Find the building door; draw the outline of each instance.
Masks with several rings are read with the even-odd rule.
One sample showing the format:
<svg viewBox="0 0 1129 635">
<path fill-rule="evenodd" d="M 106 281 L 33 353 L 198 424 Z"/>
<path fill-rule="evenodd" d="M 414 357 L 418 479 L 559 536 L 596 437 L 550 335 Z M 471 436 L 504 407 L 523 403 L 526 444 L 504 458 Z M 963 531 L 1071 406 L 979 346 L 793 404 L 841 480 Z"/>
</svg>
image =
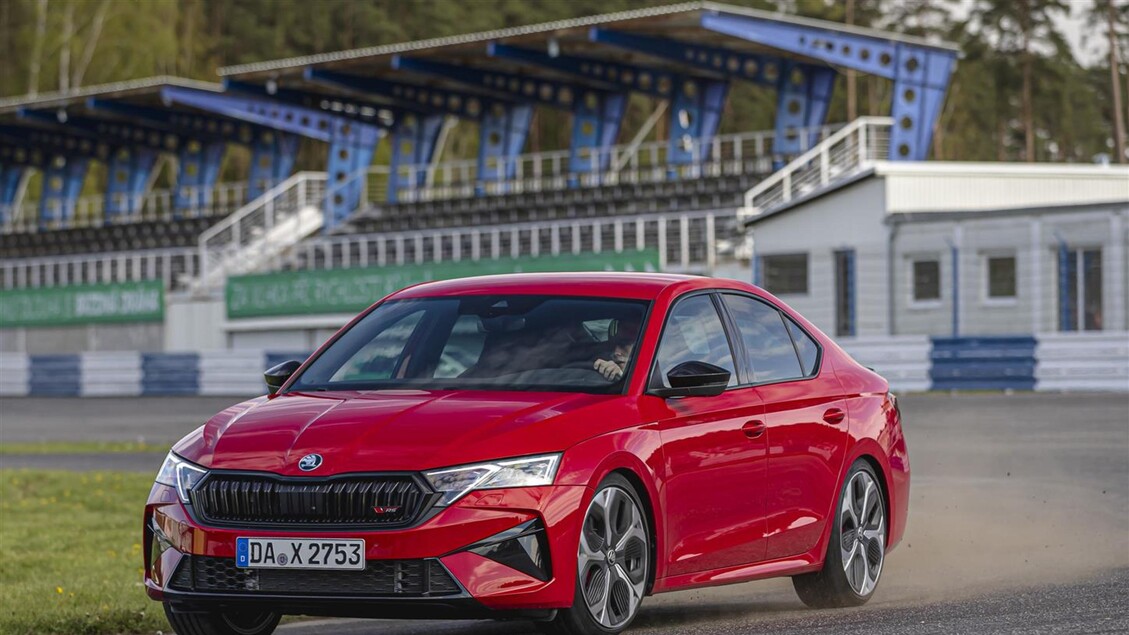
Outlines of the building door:
<svg viewBox="0 0 1129 635">
<path fill-rule="evenodd" d="M 1102 252 L 1100 248 L 1082 249 L 1073 249 L 1064 247 L 1059 250 L 1059 331 L 1103 330 L 1102 284 Z"/>
<path fill-rule="evenodd" d="M 856 292 L 855 277 L 855 250 L 841 250 L 834 252 L 835 276 L 835 320 L 837 336 L 856 336 L 856 325 L 855 296 Z"/>
</svg>

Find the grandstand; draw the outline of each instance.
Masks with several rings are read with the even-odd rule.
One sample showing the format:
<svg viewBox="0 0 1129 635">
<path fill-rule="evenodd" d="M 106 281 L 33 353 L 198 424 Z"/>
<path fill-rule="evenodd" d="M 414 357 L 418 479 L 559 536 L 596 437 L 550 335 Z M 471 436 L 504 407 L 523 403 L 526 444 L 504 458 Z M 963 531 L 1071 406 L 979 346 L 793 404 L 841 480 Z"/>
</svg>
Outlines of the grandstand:
<svg viewBox="0 0 1129 635">
<path fill-rule="evenodd" d="M 652 250 L 663 269 L 707 273 L 740 255 L 737 215 L 749 190 L 801 154 L 833 151 L 858 157 L 908 161 L 924 159 L 957 55 L 955 47 L 900 35 L 701 1 L 479 33 L 222 68 L 220 84 L 161 77 L 31 97 L 0 98 L 0 272 L 5 290 L 158 281 L 166 293 L 202 300 L 221 298 L 228 279 L 239 275 L 351 267 L 379 267 Z M 848 144 L 826 145 L 841 127 L 825 122 L 836 77 L 845 68 L 886 78 L 894 85 L 890 119 L 852 126 Z M 745 81 L 777 91 L 775 128 L 720 135 L 729 87 Z M 571 145 L 566 151 L 524 152 L 532 114 L 537 107 L 571 112 Z M 479 129 L 478 158 L 458 160 L 443 158 L 445 134 L 456 121 Z M 220 183 L 220 164 L 232 144 L 250 151 L 250 179 L 241 183 Z M 645 95 L 656 108 L 640 130 L 621 129 L 628 98 Z M 325 148 L 324 170 L 295 172 L 294 159 L 301 138 Z M 106 179 L 96 196 L 82 197 L 91 162 L 105 164 Z M 372 165 L 382 139 L 391 142 L 388 165 Z M 36 322 L 11 318 L 0 327 L 34 329 Z M 40 174 L 38 196 L 27 191 L 31 174 Z M 816 181 L 850 178 L 849 167 Z M 153 188 L 162 169 L 170 189 Z"/>
</svg>

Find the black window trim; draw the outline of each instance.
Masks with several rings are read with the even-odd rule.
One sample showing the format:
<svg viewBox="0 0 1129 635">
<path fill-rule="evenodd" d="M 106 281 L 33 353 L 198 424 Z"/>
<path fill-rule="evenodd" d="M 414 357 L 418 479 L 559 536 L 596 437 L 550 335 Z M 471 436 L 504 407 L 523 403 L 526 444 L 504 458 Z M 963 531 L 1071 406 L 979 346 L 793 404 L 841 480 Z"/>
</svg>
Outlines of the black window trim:
<svg viewBox="0 0 1129 635">
<path fill-rule="evenodd" d="M 811 335 L 804 327 L 794 320 L 781 308 L 772 302 L 766 299 L 742 290 L 734 289 L 724 289 L 715 291 L 718 296 L 731 295 L 748 298 L 765 304 L 776 311 L 789 338 L 792 343 L 799 367 L 803 372 L 803 362 L 798 350 L 798 346 L 792 333 L 785 320 L 791 320 L 799 330 L 816 344 L 817 354 L 814 373 L 794 378 L 787 378 L 761 382 L 751 381 L 745 384 L 740 384 L 733 388 L 742 388 L 762 386 L 790 382 L 811 381 L 821 376 L 823 357 L 823 347 L 819 340 Z M 740 333 L 739 328 L 724 302 L 724 298 L 717 298 L 725 309 L 728 320 L 728 325 L 738 336 L 736 340 L 741 350 L 741 356 L 743 361 L 748 359 L 748 352 L 745 348 L 743 338 L 739 337 Z M 746 373 L 751 365 L 745 363 Z M 730 333 L 731 343 L 733 338 Z"/>
<path fill-rule="evenodd" d="M 724 306 L 717 297 L 718 290 L 712 288 L 689 291 L 674 298 L 664 316 L 661 330 L 653 352 L 653 357 L 648 377 L 644 387 L 644 394 L 651 389 L 663 386 L 661 372 L 658 365 L 661 346 L 672 316 L 679 303 L 691 298 L 704 295 L 709 296 L 712 305 L 717 313 L 729 346 L 738 380 L 737 384 L 726 387 L 725 392 L 748 387 L 741 382 L 744 377 L 743 360 L 742 353 L 734 343 L 733 334 L 730 328 L 728 315 L 725 311 Z"/>
</svg>

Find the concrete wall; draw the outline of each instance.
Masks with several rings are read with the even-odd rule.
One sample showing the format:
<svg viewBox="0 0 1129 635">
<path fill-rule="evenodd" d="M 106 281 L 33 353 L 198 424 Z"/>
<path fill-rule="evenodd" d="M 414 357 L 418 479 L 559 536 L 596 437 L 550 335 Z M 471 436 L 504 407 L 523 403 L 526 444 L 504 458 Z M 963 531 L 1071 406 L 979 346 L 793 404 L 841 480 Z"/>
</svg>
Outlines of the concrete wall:
<svg viewBox="0 0 1129 635">
<path fill-rule="evenodd" d="M 38 328 L 16 328 L 0 329 L 0 351 L 34 354 L 68 354 L 92 351 L 164 351 L 165 325 L 161 323 L 134 323 L 130 324 L 107 324 Z"/>
</svg>

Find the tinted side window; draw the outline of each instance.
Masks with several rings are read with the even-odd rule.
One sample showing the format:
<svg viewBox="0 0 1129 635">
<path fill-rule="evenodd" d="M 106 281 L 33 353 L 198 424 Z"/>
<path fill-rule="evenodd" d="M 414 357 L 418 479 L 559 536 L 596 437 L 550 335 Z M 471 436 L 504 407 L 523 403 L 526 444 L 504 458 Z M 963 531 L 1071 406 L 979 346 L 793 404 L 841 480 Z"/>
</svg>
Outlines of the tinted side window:
<svg viewBox="0 0 1129 635">
<path fill-rule="evenodd" d="M 772 306 L 745 296 L 725 294 L 724 300 L 737 326 L 749 357 L 749 372 L 757 383 L 776 381 L 802 377 L 803 373 L 791 338 L 779 311 Z"/>
<path fill-rule="evenodd" d="M 799 354 L 804 376 L 813 376 L 817 370 L 816 365 L 818 361 L 819 349 L 815 341 L 800 328 L 796 323 L 785 315 L 785 321 L 796 345 L 796 348 Z"/>
<path fill-rule="evenodd" d="M 674 366 L 687 361 L 697 361 L 706 362 L 726 369 L 731 373 L 730 385 L 737 384 L 737 376 L 728 340 L 718 313 L 709 295 L 698 295 L 679 301 L 670 313 L 658 349 L 658 370 L 663 386 L 670 387 L 666 376 Z"/>
</svg>

